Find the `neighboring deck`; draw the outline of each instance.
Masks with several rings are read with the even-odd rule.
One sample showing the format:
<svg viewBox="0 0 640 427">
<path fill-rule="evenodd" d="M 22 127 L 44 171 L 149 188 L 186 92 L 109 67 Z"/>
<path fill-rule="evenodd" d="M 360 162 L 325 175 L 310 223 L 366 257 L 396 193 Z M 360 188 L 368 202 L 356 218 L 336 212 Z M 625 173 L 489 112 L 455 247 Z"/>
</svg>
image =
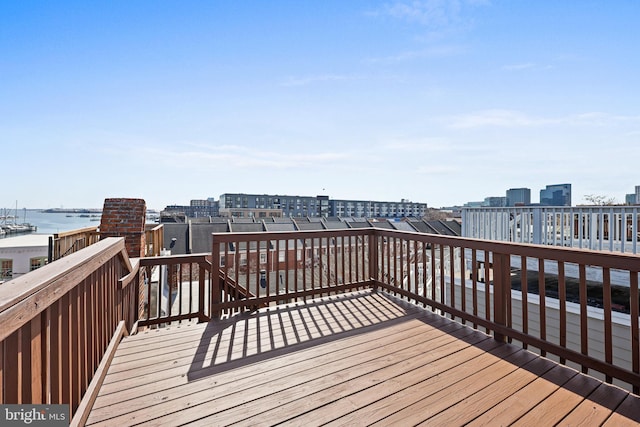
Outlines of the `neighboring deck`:
<svg viewBox="0 0 640 427">
<path fill-rule="evenodd" d="M 552 425 L 559 422 L 568 425 L 636 425 L 640 418 L 640 398 L 509 344 L 501 344 L 491 337 L 380 292 L 365 291 L 266 309 L 204 324 L 190 323 L 147 331 L 122 339 L 86 425 L 122 426 L 143 423 L 168 427 L 188 423 L 206 426 L 237 424 L 248 425 L 271 425 L 283 422 L 296 425 L 317 425 L 327 423 L 335 425 L 412 425 L 422 423 L 432 425 L 489 424 Z"/>
</svg>

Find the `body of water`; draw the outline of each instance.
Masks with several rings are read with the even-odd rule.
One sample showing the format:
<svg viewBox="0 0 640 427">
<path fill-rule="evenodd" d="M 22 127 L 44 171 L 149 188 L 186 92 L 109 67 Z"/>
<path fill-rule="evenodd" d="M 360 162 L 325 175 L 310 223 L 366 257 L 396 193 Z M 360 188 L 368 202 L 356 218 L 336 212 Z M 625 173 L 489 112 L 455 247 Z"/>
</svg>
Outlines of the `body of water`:
<svg viewBox="0 0 640 427">
<path fill-rule="evenodd" d="M 44 212 L 39 209 L 18 209 L 16 223 L 27 223 L 37 226 L 37 234 L 53 234 L 88 227 L 96 227 L 100 225 L 100 214 L 59 213 L 61 212 L 50 213 Z M 6 213 L 13 216 L 17 214 L 15 210 L 11 210 Z M 96 216 L 81 216 L 78 215 L 98 215 Z"/>
</svg>

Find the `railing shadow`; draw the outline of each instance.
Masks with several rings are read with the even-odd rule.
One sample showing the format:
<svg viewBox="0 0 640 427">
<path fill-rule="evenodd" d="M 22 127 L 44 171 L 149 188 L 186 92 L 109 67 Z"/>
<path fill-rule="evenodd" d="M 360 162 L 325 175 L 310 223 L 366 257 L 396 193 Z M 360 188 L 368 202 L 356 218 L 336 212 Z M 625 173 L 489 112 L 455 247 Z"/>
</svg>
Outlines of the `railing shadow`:
<svg viewBox="0 0 640 427">
<path fill-rule="evenodd" d="M 345 295 L 304 303 L 292 304 L 254 312 L 240 314 L 226 319 L 213 321 L 208 324 L 200 339 L 199 348 L 204 349 L 194 355 L 186 378 L 191 381 L 210 377 L 223 372 L 310 349 L 316 346 L 384 328 L 404 322 L 418 320 L 486 353 L 492 354 L 503 363 L 510 363 L 513 368 L 506 371 L 505 378 L 523 370 L 532 373 L 529 385 L 535 381 L 544 381 L 553 391 L 571 392 L 576 408 L 581 405 L 597 411 L 616 412 L 630 420 L 640 423 L 640 411 L 625 404 L 626 392 L 533 353 L 517 345 L 495 340 L 492 336 L 454 321 L 431 311 L 385 292 L 367 291 L 351 295 Z M 477 376 L 493 368 L 489 365 L 478 369 Z M 440 393 L 445 393 L 449 385 L 443 389 L 433 390 L 434 397 Z M 475 393 L 487 393 L 483 390 L 469 391 L 469 396 Z M 318 360 L 319 366 L 328 361 Z M 498 382 L 489 387 L 500 387 Z"/>
<path fill-rule="evenodd" d="M 201 379 L 226 371 L 310 348 L 326 343 L 410 320 L 416 316 L 415 310 L 392 303 L 385 295 L 371 291 L 364 291 L 351 295 L 339 295 L 305 303 L 301 302 L 238 314 L 229 318 L 209 321 L 203 332 L 196 352 L 188 370 L 187 377 L 189 381 Z M 376 305 L 362 301 L 364 297 L 377 299 Z"/>
<path fill-rule="evenodd" d="M 626 419 L 640 424 L 640 409 L 635 404 L 635 399 L 629 399 L 628 392 L 618 387 L 603 382 L 591 376 L 582 373 L 570 367 L 563 365 L 525 349 L 519 345 L 496 340 L 490 335 L 467 326 L 454 331 L 446 332 L 484 352 L 492 353 L 502 361 L 513 365 L 513 369 L 506 376 L 511 375 L 519 369 L 529 371 L 532 375 L 530 385 L 535 381 L 541 381 L 552 384 L 556 388 L 550 393 L 561 392 L 567 392 L 571 395 L 575 405 L 573 409 L 580 407 L 585 410 L 575 414 L 586 414 L 595 418 L 599 417 L 604 420 L 608 418 L 610 413 L 616 413 Z M 419 319 L 433 327 L 446 331 L 448 326 L 438 326 L 433 319 L 440 317 L 425 307 L 424 314 Z M 385 292 L 385 297 L 402 305 L 412 304 Z M 588 421 L 581 419 L 576 419 L 566 423 L 578 425 Z M 441 317 L 443 321 L 450 324 L 461 324 L 453 320 Z M 481 389 L 477 393 L 489 393 L 491 389 Z M 534 411 L 528 417 L 535 421 Z M 476 373 L 482 375 L 483 370 L 492 369 L 488 367 Z M 522 423 L 527 424 L 523 416 Z M 440 392 L 447 393 L 446 388 Z M 548 408 L 549 411 L 554 412 L 553 408 Z M 482 336 L 489 338 L 483 341 Z M 422 306 L 416 305 L 420 311 Z M 495 401 L 496 405 L 501 402 Z"/>
</svg>

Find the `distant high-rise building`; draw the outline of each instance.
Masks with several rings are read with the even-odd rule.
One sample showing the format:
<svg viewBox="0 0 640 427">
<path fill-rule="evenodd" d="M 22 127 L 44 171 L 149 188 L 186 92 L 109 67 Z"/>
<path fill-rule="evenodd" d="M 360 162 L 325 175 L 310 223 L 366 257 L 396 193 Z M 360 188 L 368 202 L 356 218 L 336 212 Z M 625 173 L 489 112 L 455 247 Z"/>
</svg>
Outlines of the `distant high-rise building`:
<svg viewBox="0 0 640 427">
<path fill-rule="evenodd" d="M 640 186 L 635 186 L 635 204 L 640 204 Z"/>
<path fill-rule="evenodd" d="M 336 200 L 320 195 L 315 197 L 303 196 L 230 193 L 220 195 L 220 209 L 281 209 L 284 217 L 317 217 L 330 216 L 353 217 L 423 217 L 427 211 L 427 203 L 416 203 L 405 200 L 398 202 L 390 202 L 367 200 Z"/>
<path fill-rule="evenodd" d="M 625 194 L 625 204 L 628 205 L 636 205 L 636 195 L 635 193 Z"/>
<path fill-rule="evenodd" d="M 164 208 L 163 212 L 167 214 L 182 214 L 187 217 L 191 218 L 196 217 L 219 216 L 219 203 L 212 198 L 204 200 L 200 199 L 194 199 L 190 201 L 190 205 L 169 205 Z"/>
<path fill-rule="evenodd" d="M 545 189 L 540 190 L 540 205 L 547 206 L 571 206 L 571 184 L 558 184 L 554 185 L 547 185 Z"/>
<path fill-rule="evenodd" d="M 506 197 L 492 196 L 490 197 L 486 197 L 482 203 L 483 208 L 484 207 L 503 207 L 507 206 L 507 201 Z"/>
<path fill-rule="evenodd" d="M 485 205 L 483 201 L 469 201 L 471 202 L 467 202 L 462 206 L 467 207 L 472 207 L 474 208 L 485 207 Z"/>
<path fill-rule="evenodd" d="M 506 191 L 506 206 L 531 205 L 531 190 L 528 188 L 513 188 Z"/>
<path fill-rule="evenodd" d="M 329 210 L 331 216 L 348 217 L 390 218 L 413 217 L 423 217 L 427 212 L 428 207 L 426 203 L 418 203 L 403 199 L 399 202 L 372 201 L 370 200 L 335 200 L 331 199 L 329 202 L 330 209 Z"/>
<path fill-rule="evenodd" d="M 223 193 L 219 199 L 220 209 L 278 209 L 282 210 L 282 216 L 287 217 L 314 217 L 327 216 L 329 212 L 329 200 L 328 196 L 320 196 L 312 197 L 308 196 L 286 195 L 250 194 L 238 193 Z"/>
</svg>

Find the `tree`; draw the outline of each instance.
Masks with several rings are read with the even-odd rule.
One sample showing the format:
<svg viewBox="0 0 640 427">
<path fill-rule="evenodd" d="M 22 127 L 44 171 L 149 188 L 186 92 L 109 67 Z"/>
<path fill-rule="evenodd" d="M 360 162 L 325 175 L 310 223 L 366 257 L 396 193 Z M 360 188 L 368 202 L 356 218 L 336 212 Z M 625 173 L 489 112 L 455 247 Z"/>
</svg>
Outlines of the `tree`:
<svg viewBox="0 0 640 427">
<path fill-rule="evenodd" d="M 448 217 L 448 213 L 444 212 L 437 209 L 429 208 L 428 209 L 424 216 L 423 215 L 423 219 L 428 220 L 446 220 Z"/>
<path fill-rule="evenodd" d="M 584 200 L 585 200 L 593 205 L 602 206 L 610 206 L 616 204 L 616 198 L 603 195 L 598 195 L 590 194 L 583 196 Z"/>
</svg>

